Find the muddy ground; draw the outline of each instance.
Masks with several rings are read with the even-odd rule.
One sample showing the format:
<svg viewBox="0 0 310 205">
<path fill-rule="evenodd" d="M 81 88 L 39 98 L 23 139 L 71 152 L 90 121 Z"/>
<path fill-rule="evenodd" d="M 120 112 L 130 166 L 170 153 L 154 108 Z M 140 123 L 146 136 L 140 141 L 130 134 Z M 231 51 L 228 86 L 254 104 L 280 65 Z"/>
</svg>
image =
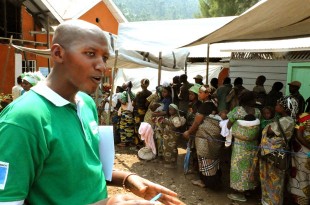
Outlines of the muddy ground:
<svg viewBox="0 0 310 205">
<path fill-rule="evenodd" d="M 178 165 L 177 169 L 170 169 L 164 168 L 162 164 L 158 164 L 158 162 L 140 160 L 137 156 L 137 151 L 126 148 L 120 148 L 116 147 L 115 168 L 119 170 L 124 170 L 136 173 L 152 181 L 167 187 L 179 194 L 179 198 L 187 205 L 231 205 L 229 204 L 238 205 L 236 204 L 244 205 L 259 205 L 259 190 L 254 191 L 251 195 L 247 197 L 248 201 L 246 202 L 233 202 L 225 196 L 231 191 L 229 188 L 229 168 L 230 164 L 229 157 L 231 150 L 227 149 L 223 150 L 221 165 L 222 174 L 222 188 L 216 192 L 209 189 L 199 187 L 191 184 L 190 180 L 198 178 L 197 174 L 188 174 L 184 175 L 183 168 L 183 162 L 186 150 L 179 148 L 179 152 Z M 110 195 L 124 193 L 126 192 L 121 188 L 109 187 L 108 189 Z"/>
</svg>

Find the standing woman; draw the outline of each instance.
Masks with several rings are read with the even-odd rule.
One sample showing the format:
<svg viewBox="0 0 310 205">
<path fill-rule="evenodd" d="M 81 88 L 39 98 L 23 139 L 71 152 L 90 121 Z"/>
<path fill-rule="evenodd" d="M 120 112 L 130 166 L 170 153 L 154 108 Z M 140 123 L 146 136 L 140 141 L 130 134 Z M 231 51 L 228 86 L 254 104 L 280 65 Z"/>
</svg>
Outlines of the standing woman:
<svg viewBox="0 0 310 205">
<path fill-rule="evenodd" d="M 153 93 L 147 89 L 150 83 L 148 79 L 142 79 L 141 81 L 141 85 L 142 91 L 140 91 L 137 93 L 135 98 L 133 102 L 134 109 L 135 127 L 135 132 L 138 136 L 138 132 L 141 122 L 144 122 L 144 118 L 147 110 L 148 108 L 147 98 Z M 140 135 L 139 138 L 139 144 L 143 144 L 140 138 Z"/>
<path fill-rule="evenodd" d="M 230 176 L 230 186 L 234 191 L 234 193 L 229 194 L 226 196 L 232 200 L 244 202 L 247 201 L 245 197 L 244 192 L 249 190 L 253 190 L 257 185 L 254 177 L 250 177 L 254 158 L 257 153 L 255 148 L 258 144 L 258 136 L 260 127 L 259 125 L 253 126 L 246 126 L 240 125 L 238 120 L 244 120 L 245 115 L 254 115 L 256 119 L 260 119 L 261 114 L 258 108 L 254 108 L 255 104 L 255 93 L 250 91 L 246 91 L 240 95 L 239 101 L 239 105 L 229 112 L 227 116 L 229 120 L 227 127 L 228 129 L 232 128 L 232 134 L 234 138 L 234 143 L 232 149 L 231 163 Z"/>
<path fill-rule="evenodd" d="M 310 158 L 304 154 L 310 152 L 310 113 L 303 113 L 298 117 L 299 126 L 295 126 L 298 128 L 295 140 L 292 143 L 292 150 L 296 153 L 292 155 L 292 166 L 290 174 L 289 183 L 289 190 L 293 203 L 300 205 L 306 205 L 310 204 Z"/>
<path fill-rule="evenodd" d="M 193 135 L 197 132 L 195 139 L 195 146 L 197 150 L 199 170 L 199 174 L 200 180 L 192 180 L 192 183 L 201 187 L 205 186 L 213 189 L 218 187 L 220 181 L 219 150 L 216 148 L 221 147 L 218 140 L 207 140 L 210 138 L 220 136 L 220 129 L 217 121 L 217 126 L 212 126 L 208 120 L 206 119 L 212 112 L 218 110 L 214 104 L 210 99 L 211 88 L 202 86 L 199 89 L 199 98 L 202 102 L 201 106 L 199 106 L 198 111 L 196 115 L 193 123 L 189 129 L 182 134 L 188 140 L 192 134 Z M 203 136 L 197 133 L 202 129 L 208 132 Z M 214 148 L 217 150 L 205 149 L 199 150 L 204 147 L 210 148 Z"/>
<path fill-rule="evenodd" d="M 275 109 L 276 113 L 280 115 L 278 122 L 274 122 L 269 124 L 264 128 L 262 132 L 261 149 L 261 155 L 266 157 L 260 158 L 260 175 L 262 195 L 262 205 L 283 205 L 284 192 L 285 184 L 284 186 L 285 178 L 285 171 L 280 170 L 267 160 L 268 156 L 264 156 L 273 152 L 278 149 L 284 149 L 285 140 L 281 133 L 281 128 L 282 129 L 288 141 L 292 138 L 295 122 L 291 115 L 296 116 L 297 112 L 298 104 L 296 100 L 293 97 L 287 96 L 279 99 L 276 105 Z"/>
<path fill-rule="evenodd" d="M 130 81 L 125 85 L 126 89 L 122 94 L 120 99 L 121 103 L 120 114 L 120 128 L 119 132 L 120 132 L 121 143 L 117 144 L 118 146 L 123 147 L 129 146 L 130 144 L 134 143 L 135 137 L 135 130 L 134 126 L 135 124 L 133 114 L 133 107 L 132 102 L 135 98 L 135 94 L 131 91 L 132 86 L 133 86 L 131 81 Z"/>
</svg>

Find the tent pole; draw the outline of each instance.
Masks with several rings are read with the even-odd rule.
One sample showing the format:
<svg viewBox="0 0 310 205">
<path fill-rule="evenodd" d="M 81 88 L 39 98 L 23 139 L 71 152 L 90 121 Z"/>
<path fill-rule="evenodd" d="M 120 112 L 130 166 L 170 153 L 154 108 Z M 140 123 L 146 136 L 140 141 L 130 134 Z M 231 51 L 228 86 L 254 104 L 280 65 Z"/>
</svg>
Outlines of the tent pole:
<svg viewBox="0 0 310 205">
<path fill-rule="evenodd" d="M 109 105 L 108 116 L 107 118 L 108 120 L 107 124 L 110 125 L 111 108 L 112 106 L 112 99 L 114 88 L 114 83 L 115 77 L 117 73 L 118 69 L 117 68 L 118 52 L 118 50 L 115 50 L 115 57 L 114 66 L 112 68 L 112 83 L 110 93 Z"/>
<path fill-rule="evenodd" d="M 209 79 L 208 80 L 209 76 L 209 58 L 210 44 L 208 44 L 207 48 L 207 52 L 206 67 L 206 85 L 208 85 Z"/>
<path fill-rule="evenodd" d="M 7 67 L 9 59 L 11 48 L 11 46 L 13 37 L 11 34 L 10 43 L 8 47 L 6 58 L 5 62 L 3 66 L 3 72 L 1 84 L 1 92 L 4 92 L 4 87 L 6 76 L 7 71 Z M 15 83 L 15 78 L 14 81 Z"/>
<path fill-rule="evenodd" d="M 158 71 L 158 87 L 160 85 L 161 79 L 161 73 L 162 59 L 162 52 L 159 52 L 159 56 Z"/>
</svg>

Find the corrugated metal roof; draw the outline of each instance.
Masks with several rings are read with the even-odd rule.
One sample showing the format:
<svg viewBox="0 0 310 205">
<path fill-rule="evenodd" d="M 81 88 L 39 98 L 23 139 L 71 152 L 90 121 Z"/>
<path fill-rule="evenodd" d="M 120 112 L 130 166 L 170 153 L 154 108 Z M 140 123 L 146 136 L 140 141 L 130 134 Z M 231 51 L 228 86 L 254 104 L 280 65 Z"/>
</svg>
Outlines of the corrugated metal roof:
<svg viewBox="0 0 310 205">
<path fill-rule="evenodd" d="M 278 52 L 299 51 L 306 51 L 310 50 L 310 37 L 305 37 L 307 38 L 303 38 L 289 39 L 284 40 L 262 41 L 240 42 L 227 43 L 213 44 L 220 46 L 222 52 Z"/>
</svg>

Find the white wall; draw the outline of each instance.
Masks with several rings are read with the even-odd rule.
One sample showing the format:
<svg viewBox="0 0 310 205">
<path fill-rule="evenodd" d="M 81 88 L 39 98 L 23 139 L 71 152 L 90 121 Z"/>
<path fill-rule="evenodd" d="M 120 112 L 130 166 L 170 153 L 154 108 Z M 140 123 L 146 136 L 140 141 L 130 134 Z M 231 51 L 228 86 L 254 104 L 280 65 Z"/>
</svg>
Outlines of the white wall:
<svg viewBox="0 0 310 205">
<path fill-rule="evenodd" d="M 238 77 L 242 77 L 244 82 L 243 86 L 252 91 L 255 84 L 256 79 L 259 75 L 263 75 L 266 77 L 265 88 L 268 94 L 274 82 L 279 81 L 285 85 L 281 92 L 285 93 L 287 77 L 287 72 L 288 60 L 230 60 L 230 72 L 229 76 L 231 77 L 233 84 L 234 79 Z"/>
<path fill-rule="evenodd" d="M 18 79 L 16 78 L 22 74 L 22 55 L 18 53 L 15 53 L 15 72 L 14 85 L 18 84 L 17 83 L 16 79 Z"/>
</svg>

